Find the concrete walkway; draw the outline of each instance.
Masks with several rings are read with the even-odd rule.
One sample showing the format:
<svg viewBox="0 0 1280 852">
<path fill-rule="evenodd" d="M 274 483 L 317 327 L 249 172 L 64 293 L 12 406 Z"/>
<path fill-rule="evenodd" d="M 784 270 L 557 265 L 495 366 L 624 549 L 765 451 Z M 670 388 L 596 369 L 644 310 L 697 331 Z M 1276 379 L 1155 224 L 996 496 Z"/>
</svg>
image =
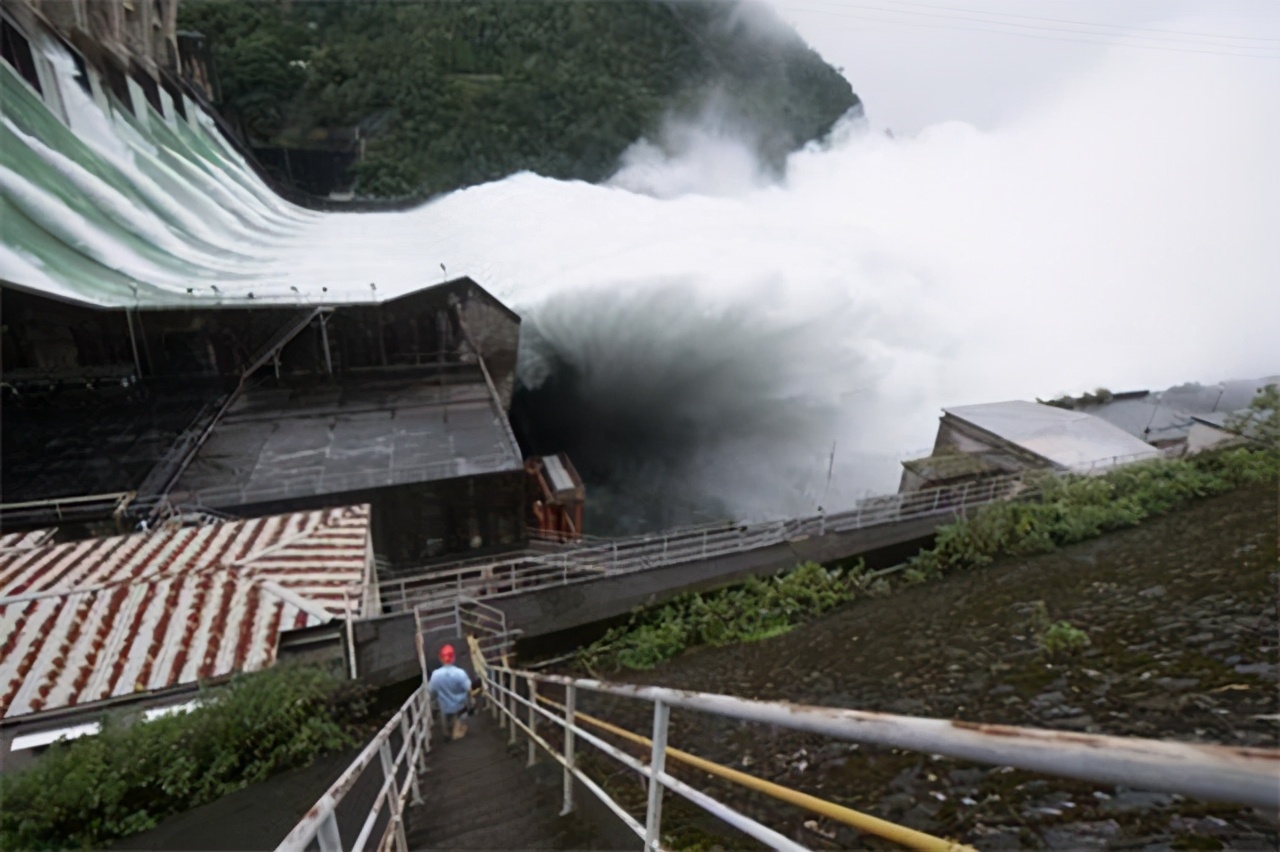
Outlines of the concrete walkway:
<svg viewBox="0 0 1280 852">
<path fill-rule="evenodd" d="M 413 849 L 523 850 L 528 849 L 602 849 L 610 846 L 588 821 L 573 814 L 561 818 L 561 771 L 545 754 L 538 766 L 526 770 L 527 747 L 522 736 L 519 746 L 507 746 L 507 735 L 488 714 L 480 713 L 469 719 L 470 730 L 462 740 L 441 743 L 437 737 L 427 761 L 427 771 L 420 779 L 423 804 L 408 811 L 406 823 L 409 845 Z"/>
</svg>

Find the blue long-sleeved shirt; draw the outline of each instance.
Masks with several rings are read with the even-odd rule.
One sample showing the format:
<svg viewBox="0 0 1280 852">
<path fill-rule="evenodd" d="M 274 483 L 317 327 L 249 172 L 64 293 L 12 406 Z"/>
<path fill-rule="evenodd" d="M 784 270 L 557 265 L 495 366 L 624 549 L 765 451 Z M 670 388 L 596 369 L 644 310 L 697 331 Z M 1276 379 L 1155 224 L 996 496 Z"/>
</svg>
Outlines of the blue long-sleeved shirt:
<svg viewBox="0 0 1280 852">
<path fill-rule="evenodd" d="M 447 714 L 458 713 L 466 707 L 471 686 L 471 680 L 464 670 L 452 664 L 446 664 L 435 670 L 430 676 L 428 686 L 430 693 L 436 700 L 441 711 Z"/>
</svg>

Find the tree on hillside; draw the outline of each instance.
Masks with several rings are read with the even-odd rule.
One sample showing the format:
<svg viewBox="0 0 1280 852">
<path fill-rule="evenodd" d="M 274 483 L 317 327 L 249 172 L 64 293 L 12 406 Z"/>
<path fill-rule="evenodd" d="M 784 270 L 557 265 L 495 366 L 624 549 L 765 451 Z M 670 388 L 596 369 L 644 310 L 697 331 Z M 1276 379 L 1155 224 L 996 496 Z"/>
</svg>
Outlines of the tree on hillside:
<svg viewBox="0 0 1280 852">
<path fill-rule="evenodd" d="M 692 118 L 712 97 L 724 105 L 728 124 L 754 143 L 763 162 L 779 168 L 791 151 L 820 136 L 859 102 L 845 79 L 764 8 L 710 0 L 610 2 L 603 0 L 502 0 L 443 2 L 278 3 L 187 0 L 180 8 L 183 28 L 201 31 L 209 41 L 222 91 L 220 109 L 256 147 L 305 148 L 334 129 L 362 129 L 357 191 L 366 196 L 393 197 L 443 192 L 527 170 L 562 179 L 603 180 L 616 170 L 620 154 L 638 139 L 655 134 L 668 116 Z"/>
<path fill-rule="evenodd" d="M 1228 419 L 1226 424 L 1229 429 L 1257 441 L 1270 450 L 1280 451 L 1280 385 L 1272 383 L 1259 390 L 1247 409 Z"/>
</svg>

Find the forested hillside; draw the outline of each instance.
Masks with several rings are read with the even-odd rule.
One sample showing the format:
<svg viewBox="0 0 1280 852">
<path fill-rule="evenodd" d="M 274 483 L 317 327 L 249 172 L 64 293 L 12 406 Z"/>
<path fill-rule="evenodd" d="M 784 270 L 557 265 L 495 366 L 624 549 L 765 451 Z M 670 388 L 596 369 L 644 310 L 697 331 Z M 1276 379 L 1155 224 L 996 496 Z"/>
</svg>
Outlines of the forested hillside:
<svg viewBox="0 0 1280 852">
<path fill-rule="evenodd" d="M 423 195 L 495 179 L 523 169 L 558 178 L 605 179 L 616 167 L 619 154 L 636 139 L 656 131 L 665 115 L 695 114 L 713 97 L 719 118 L 755 140 L 764 160 L 775 164 L 804 142 L 821 136 L 858 101 L 847 82 L 764 8 L 732 2 L 627 2 L 584 0 L 491 0 L 484 2 L 373 0 L 353 2 L 232 2 L 189 0 L 181 6 L 181 27 L 203 33 L 211 45 L 221 88 L 219 108 L 255 144 L 305 148 L 332 129 L 360 126 L 366 152 L 357 167 L 359 194 L 380 197 Z"/>
</svg>

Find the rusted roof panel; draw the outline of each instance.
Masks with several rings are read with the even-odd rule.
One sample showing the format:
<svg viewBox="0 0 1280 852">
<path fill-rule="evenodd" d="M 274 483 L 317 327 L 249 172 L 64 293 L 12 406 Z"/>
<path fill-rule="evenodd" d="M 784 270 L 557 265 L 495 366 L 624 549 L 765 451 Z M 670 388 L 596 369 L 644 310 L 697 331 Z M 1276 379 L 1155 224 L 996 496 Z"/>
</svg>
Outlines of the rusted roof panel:
<svg viewBox="0 0 1280 852">
<path fill-rule="evenodd" d="M 57 532 L 57 527 L 8 533 L 0 535 L 0 553 L 6 553 L 10 551 L 27 550 L 33 549 L 49 543 Z"/>
<path fill-rule="evenodd" d="M 184 684 L 237 671 L 258 670 L 274 663 L 279 632 L 319 624 L 345 612 L 344 593 L 366 580 L 369 525 L 369 507 L 355 506 L 188 528 L 163 527 L 152 532 L 0 552 L 0 715 L 6 718 Z M 359 594 L 350 603 L 358 616 Z"/>
</svg>

